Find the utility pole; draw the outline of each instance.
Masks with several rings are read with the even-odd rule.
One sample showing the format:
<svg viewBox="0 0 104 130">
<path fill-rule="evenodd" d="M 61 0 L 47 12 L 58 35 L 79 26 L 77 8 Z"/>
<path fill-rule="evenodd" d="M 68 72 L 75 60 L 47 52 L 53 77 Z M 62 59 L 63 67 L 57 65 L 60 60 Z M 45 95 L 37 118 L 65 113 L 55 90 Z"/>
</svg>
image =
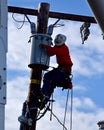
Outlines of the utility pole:
<svg viewBox="0 0 104 130">
<path fill-rule="evenodd" d="M 35 15 L 37 16 L 36 33 L 41 35 L 42 37 L 42 34 L 46 34 L 47 32 L 48 19 L 49 17 L 54 18 L 70 20 L 82 22 L 85 22 L 96 23 L 96 21 L 94 17 L 84 16 L 69 14 L 62 13 L 56 12 L 49 12 L 50 5 L 47 3 L 40 3 L 39 8 L 38 10 L 30 9 L 15 7 L 8 6 L 8 12 L 18 13 L 28 15 Z M 38 106 L 38 102 L 37 97 L 39 93 L 41 85 L 42 70 L 43 70 L 48 66 L 46 66 L 42 64 L 35 64 L 34 57 L 34 50 L 32 53 L 32 60 L 29 66 L 31 68 L 30 77 L 30 81 L 29 88 L 28 92 L 27 101 L 31 116 L 32 120 L 32 124 L 30 128 L 28 125 L 26 126 L 19 130 L 36 130 L 36 125 L 37 111 L 39 111 L 35 108 Z M 41 40 L 43 40 L 45 35 L 42 38 L 41 36 Z M 35 35 L 31 36 L 35 38 Z M 34 43 L 33 46 L 34 48 Z M 33 47 L 32 49 L 34 49 Z"/>
<path fill-rule="evenodd" d="M 8 48 L 7 43 L 7 15 L 8 11 L 7 8 L 7 0 L 0 0 L 0 128 L 1 130 L 5 130 L 5 111 L 6 97 L 6 93 L 7 83 L 6 78 L 7 76 L 6 69 L 7 71 L 6 66 L 6 56 Z"/>
<path fill-rule="evenodd" d="M 40 90 L 41 84 L 41 80 L 42 68 L 43 70 L 45 66 L 44 66 L 40 64 L 33 64 L 31 65 L 30 63 L 29 67 L 31 68 L 30 81 L 28 94 L 27 101 L 29 106 L 30 112 L 32 116 L 31 119 L 32 117 L 32 123 L 31 130 L 35 130 L 36 128 L 36 121 L 37 113 L 37 109 L 34 108 L 38 105 L 37 102 L 37 97 Z M 46 34 L 47 30 L 48 19 L 49 15 L 49 9 L 50 5 L 47 3 L 40 3 L 38 11 L 37 20 L 36 33 L 39 34 Z"/>
</svg>

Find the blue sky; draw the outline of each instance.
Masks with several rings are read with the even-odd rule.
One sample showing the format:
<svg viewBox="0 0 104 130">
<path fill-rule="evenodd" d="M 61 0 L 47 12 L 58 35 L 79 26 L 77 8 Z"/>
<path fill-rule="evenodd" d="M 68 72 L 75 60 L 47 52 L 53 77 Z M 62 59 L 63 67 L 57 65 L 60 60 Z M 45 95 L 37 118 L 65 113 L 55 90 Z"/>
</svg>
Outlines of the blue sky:
<svg viewBox="0 0 104 130">
<path fill-rule="evenodd" d="M 98 128 L 97 124 L 96 124 L 99 120 L 103 120 L 104 114 L 103 94 L 104 90 L 103 85 L 104 87 L 104 79 L 103 81 L 104 73 L 104 59 L 103 61 L 104 53 L 104 40 L 102 39 L 101 30 L 97 24 L 91 24 L 90 29 L 91 33 L 88 39 L 83 46 L 81 43 L 80 30 L 81 22 L 70 21 L 64 20 L 60 20 L 60 23 L 64 23 L 65 26 L 61 27 L 55 28 L 51 38 L 54 38 L 56 34 L 65 32 L 64 33 L 67 37 L 67 44 L 70 50 L 70 53 L 74 64 L 73 67 L 73 90 L 74 94 L 73 101 L 73 130 L 80 129 L 90 130 L 94 129 L 97 130 Z M 30 72 L 30 69 L 28 68 L 29 54 L 29 50 L 30 46 L 28 42 L 30 35 L 30 27 L 28 23 L 25 23 L 21 30 L 16 29 L 21 26 L 21 23 L 16 23 L 12 18 L 11 14 L 9 12 L 8 17 L 8 46 L 7 63 L 8 71 L 7 75 L 8 83 L 7 94 L 6 117 L 6 130 L 15 130 L 19 129 L 19 124 L 17 120 L 19 115 L 21 114 L 22 104 L 27 97 Z M 8 5 L 13 6 L 31 8 L 37 9 L 40 2 L 45 2 L 50 3 L 50 11 L 60 12 L 65 13 L 83 15 L 89 16 L 93 16 L 93 15 L 88 6 L 86 0 L 71 0 L 67 1 L 53 0 L 42 0 L 44 1 L 36 0 L 32 1 L 28 0 L 8 0 Z M 63 116 L 59 113 L 64 113 L 64 109 L 66 96 L 67 91 L 61 91 L 61 89 L 56 89 L 54 95 L 56 101 L 54 105 L 54 111 L 59 117 L 62 121 Z M 49 120 L 49 116 L 47 113 L 44 118 L 39 121 L 38 124 L 37 129 L 40 130 L 44 127 L 48 130 L 62 129 L 56 120 L 53 119 L 52 123 Z M 55 57 L 52 57 L 50 64 L 52 66 L 56 66 Z M 15 18 L 23 20 L 23 16 L 15 14 Z M 49 24 L 54 23 L 57 19 L 49 19 Z M 70 119 L 68 117 L 66 125 L 69 128 Z M 35 16 L 29 18 L 33 21 L 37 21 Z M 70 116 L 70 101 L 69 104 L 69 109 L 67 115 Z M 48 127 L 47 124 L 51 124 Z M 61 102 L 60 100 L 61 97 Z"/>
<path fill-rule="evenodd" d="M 66 2 L 58 0 L 57 1 L 55 0 L 42 0 L 44 1 L 37 0 L 31 1 L 33 0 L 29 1 L 31 0 L 24 0 L 26 1 L 22 0 L 21 2 L 18 0 L 19 1 L 15 0 L 14 1 L 12 0 L 8 0 L 8 5 L 16 6 L 21 7 L 29 7 L 37 9 L 39 4 L 39 3 L 43 2 L 50 3 L 50 10 L 52 11 L 56 11 L 68 13 L 78 14 L 85 15 L 92 15 L 90 11 L 88 5 L 87 7 L 87 3 L 86 0 L 72 0 L 68 1 L 68 0 Z M 82 8 L 83 6 L 83 10 Z"/>
</svg>

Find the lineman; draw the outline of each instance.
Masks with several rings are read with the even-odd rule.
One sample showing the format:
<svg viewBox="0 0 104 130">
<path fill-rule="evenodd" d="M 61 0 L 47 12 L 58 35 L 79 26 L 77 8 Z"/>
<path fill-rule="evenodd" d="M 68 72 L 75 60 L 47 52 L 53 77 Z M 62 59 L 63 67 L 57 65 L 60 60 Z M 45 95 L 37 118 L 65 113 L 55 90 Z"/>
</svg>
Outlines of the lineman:
<svg viewBox="0 0 104 130">
<path fill-rule="evenodd" d="M 48 72 L 44 75 L 43 81 L 43 85 L 41 90 L 44 95 L 45 95 L 46 99 L 44 101 L 43 106 L 44 108 L 44 106 L 50 98 L 52 93 L 53 93 L 54 89 L 54 88 L 59 87 L 63 87 L 65 89 L 72 89 L 72 84 L 71 80 L 69 76 L 71 75 L 72 66 L 73 64 L 71 59 L 69 50 L 65 43 L 66 41 L 66 36 L 62 34 L 58 34 L 58 36 L 57 34 L 54 40 L 54 44 L 56 44 L 52 47 L 47 45 L 41 44 L 38 46 L 42 49 L 45 48 L 47 52 L 50 56 L 50 57 L 54 55 L 56 55 L 56 59 L 58 66 L 59 67 L 55 68 L 52 70 Z"/>
<path fill-rule="evenodd" d="M 47 45 L 41 44 L 38 46 L 42 49 L 44 49 L 44 47 L 50 56 L 56 55 L 56 59 L 58 66 L 52 70 L 46 73 L 45 74 L 43 80 L 43 85 L 38 95 L 37 100 L 38 103 L 35 103 L 38 105 L 34 106 L 34 110 L 37 110 L 39 108 L 41 110 L 43 109 L 49 100 L 53 92 L 56 87 L 63 87 L 63 89 L 72 89 L 72 84 L 71 79 L 70 77 L 73 63 L 72 62 L 70 55 L 69 50 L 65 43 L 66 41 L 66 36 L 62 34 L 57 34 L 54 40 L 54 44 L 56 44 L 52 47 Z M 26 107 L 28 106 L 28 102 L 26 100 L 23 105 L 23 114 L 17 119 L 22 123 L 24 123 L 28 125 L 29 126 L 31 126 L 32 122 L 31 116 L 29 119 L 26 115 Z M 27 113 L 29 113 L 28 111 Z"/>
</svg>

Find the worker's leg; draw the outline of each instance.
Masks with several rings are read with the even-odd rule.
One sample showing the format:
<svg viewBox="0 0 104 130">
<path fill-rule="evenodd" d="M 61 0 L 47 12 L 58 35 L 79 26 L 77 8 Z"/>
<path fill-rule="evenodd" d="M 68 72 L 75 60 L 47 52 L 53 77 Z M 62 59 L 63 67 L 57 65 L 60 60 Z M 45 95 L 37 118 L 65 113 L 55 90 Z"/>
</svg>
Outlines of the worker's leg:
<svg viewBox="0 0 104 130">
<path fill-rule="evenodd" d="M 52 93 L 53 93 L 55 87 L 56 87 L 53 80 L 54 75 L 55 71 L 56 70 L 51 70 L 53 71 L 50 71 L 44 75 L 43 84 L 43 86 L 41 90 L 45 96 L 49 97 L 50 98 Z"/>
<path fill-rule="evenodd" d="M 61 87 L 63 87 L 64 83 L 65 75 L 65 73 L 61 71 L 57 68 L 55 69 L 54 69 L 51 71 L 50 71 L 44 75 L 43 86 L 41 90 L 42 92 L 46 97 L 46 98 L 43 104 L 46 104 L 50 98 L 52 94 L 53 93 L 56 86 Z"/>
<path fill-rule="evenodd" d="M 58 86 L 62 87 L 64 77 L 64 73 L 62 72 L 57 68 L 55 69 L 54 69 L 51 71 L 50 71 L 44 75 L 43 84 L 43 86 L 41 90 L 42 90 L 43 94 L 44 94 L 50 98 L 50 97 L 53 92 L 55 87 Z"/>
<path fill-rule="evenodd" d="M 70 77 L 71 73 L 70 72 L 66 72 L 62 71 L 61 70 L 57 68 L 54 73 L 53 80 L 55 84 L 55 86 L 60 87 L 62 87 L 64 89 L 72 89 L 72 85 L 71 78 L 73 77 Z"/>
</svg>

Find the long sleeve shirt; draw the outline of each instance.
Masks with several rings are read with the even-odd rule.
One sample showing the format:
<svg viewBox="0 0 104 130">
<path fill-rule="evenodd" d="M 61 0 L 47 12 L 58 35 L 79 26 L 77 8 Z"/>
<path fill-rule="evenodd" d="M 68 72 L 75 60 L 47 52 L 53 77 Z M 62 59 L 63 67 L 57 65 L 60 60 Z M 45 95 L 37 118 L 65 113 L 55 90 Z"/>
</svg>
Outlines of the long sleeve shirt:
<svg viewBox="0 0 104 130">
<path fill-rule="evenodd" d="M 59 66 L 60 67 L 61 67 L 66 71 L 71 71 L 71 66 L 72 68 L 73 63 L 71 59 L 68 47 L 64 44 L 60 46 L 53 46 L 55 47 L 48 46 L 46 45 L 45 47 L 47 51 L 50 56 L 56 55 L 56 59 L 57 63 Z"/>
</svg>

